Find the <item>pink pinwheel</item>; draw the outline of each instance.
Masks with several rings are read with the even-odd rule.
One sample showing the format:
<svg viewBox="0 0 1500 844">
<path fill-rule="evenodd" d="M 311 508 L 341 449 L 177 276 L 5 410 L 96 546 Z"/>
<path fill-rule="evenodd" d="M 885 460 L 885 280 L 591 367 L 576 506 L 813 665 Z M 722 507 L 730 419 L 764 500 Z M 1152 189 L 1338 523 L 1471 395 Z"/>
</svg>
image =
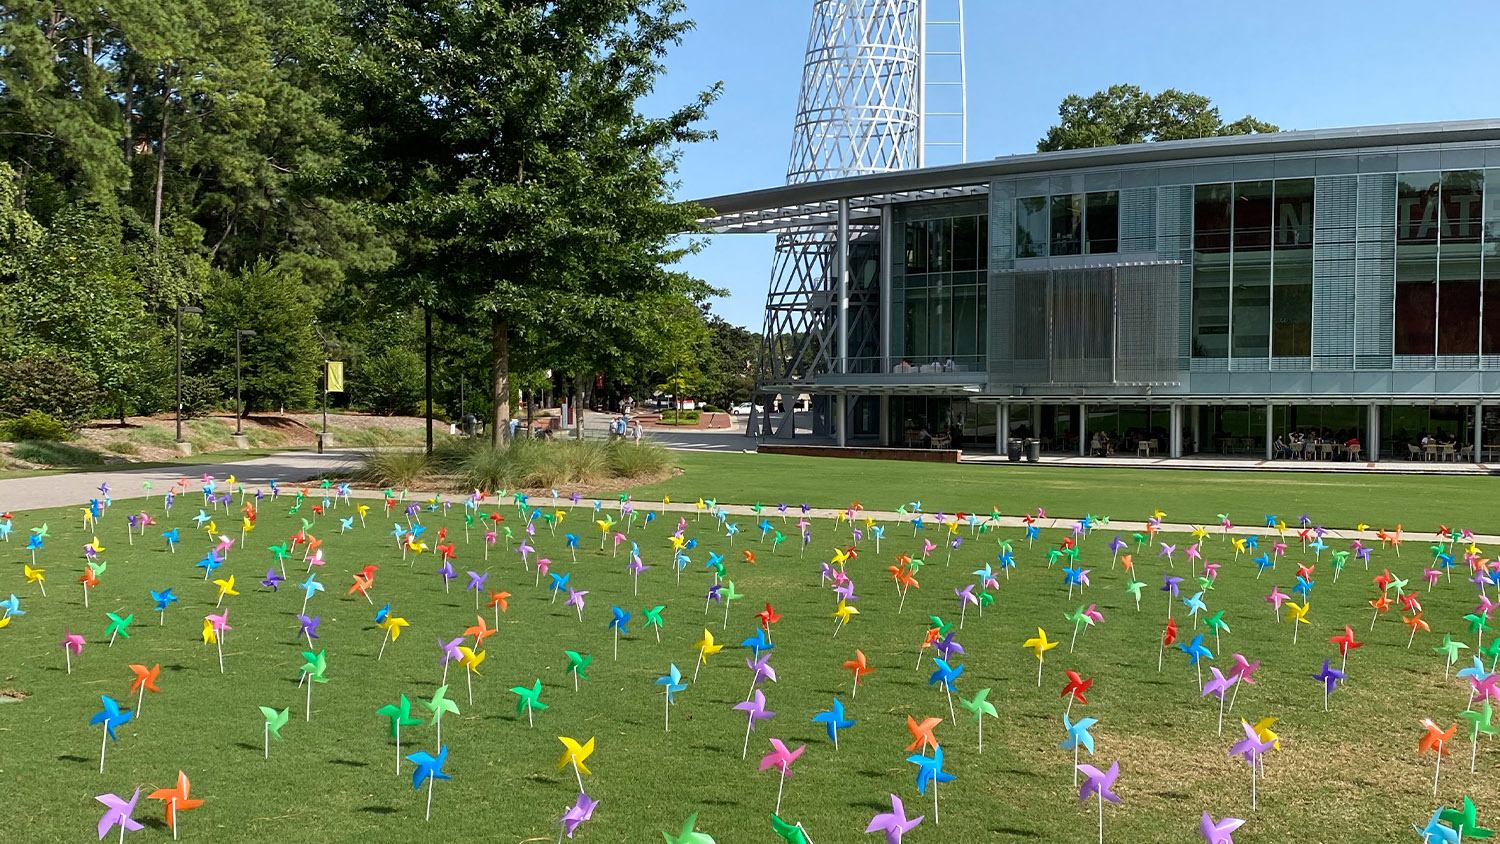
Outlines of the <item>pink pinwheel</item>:
<svg viewBox="0 0 1500 844">
<path fill-rule="evenodd" d="M 1267 602 L 1273 603 L 1275 612 L 1279 621 L 1279 612 L 1282 602 L 1288 600 L 1291 596 L 1287 594 L 1279 592 L 1279 586 L 1273 586 L 1272 592 L 1263 599 Z"/>
<path fill-rule="evenodd" d="M 1441 573 L 1440 570 L 1424 567 L 1423 573 L 1423 577 L 1426 581 L 1428 586 L 1428 592 L 1432 587 L 1440 577 Z"/>
<path fill-rule="evenodd" d="M 924 539 L 923 546 L 923 551 L 924 557 L 932 552 L 936 547 L 930 540 Z"/>
<path fill-rule="evenodd" d="M 1083 612 L 1085 617 L 1089 619 L 1091 625 L 1104 622 L 1104 617 L 1101 612 L 1097 610 L 1096 605 L 1090 604 Z"/>
<path fill-rule="evenodd" d="M 1500 701 L 1500 674 L 1492 673 L 1481 678 L 1477 676 L 1470 676 L 1473 699 L 1482 701 L 1487 698 L 1494 698 Z"/>
<path fill-rule="evenodd" d="M 1188 547 L 1186 554 L 1190 559 L 1195 561 L 1201 559 L 1200 547 L 1201 543 L 1196 543 Z"/>
<path fill-rule="evenodd" d="M 1474 607 L 1473 614 L 1487 616 L 1491 614 L 1495 609 L 1500 608 L 1500 604 L 1497 604 L 1489 599 L 1486 595 L 1481 594 L 1479 603 Z"/>
<path fill-rule="evenodd" d="M 879 832 L 885 833 L 886 844 L 900 844 L 903 834 L 912 830 L 925 819 L 925 814 L 909 820 L 906 816 L 903 803 L 897 795 L 891 794 L 892 811 L 878 814 L 873 818 L 865 831 L 866 833 Z"/>
<path fill-rule="evenodd" d="M 67 671 L 71 675 L 71 655 L 80 655 L 85 644 L 85 640 L 83 636 L 78 634 L 72 634 L 70 629 L 65 628 L 65 634 L 64 638 L 60 644 L 65 650 L 65 658 L 67 665 Z"/>
<path fill-rule="evenodd" d="M 1203 566 L 1205 575 L 1211 579 L 1216 581 L 1221 564 L 1217 563 L 1207 563 Z"/>
<path fill-rule="evenodd" d="M 789 751 L 780 739 L 771 738 L 772 751 L 764 755 L 759 766 L 759 770 L 764 771 L 774 767 L 780 772 L 781 782 L 778 788 L 778 796 L 775 812 L 779 814 L 779 807 L 785 780 L 791 776 L 790 769 L 792 762 L 802 754 L 805 749 L 805 745 L 801 745 L 794 751 Z"/>
<path fill-rule="evenodd" d="M 731 708 L 746 713 L 748 721 L 744 747 L 742 751 L 742 760 L 747 755 L 749 736 L 757 720 L 767 720 L 774 716 L 776 712 L 765 710 L 766 699 L 762 690 L 756 689 L 752 697 L 741 703 L 736 704 Z M 773 739 L 773 744 L 780 743 Z M 762 771 L 766 767 L 763 762 Z"/>
<path fill-rule="evenodd" d="M 235 542 L 235 540 L 224 535 L 220 535 L 215 550 L 227 557 L 227 552 Z"/>
</svg>

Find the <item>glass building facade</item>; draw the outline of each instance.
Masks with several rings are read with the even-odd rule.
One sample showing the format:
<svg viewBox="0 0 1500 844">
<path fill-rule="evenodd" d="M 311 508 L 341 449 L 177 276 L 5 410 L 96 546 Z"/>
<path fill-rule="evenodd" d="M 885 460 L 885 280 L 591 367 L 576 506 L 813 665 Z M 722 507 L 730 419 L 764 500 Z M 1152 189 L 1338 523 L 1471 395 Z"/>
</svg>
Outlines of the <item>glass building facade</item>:
<svg viewBox="0 0 1500 844">
<path fill-rule="evenodd" d="M 1096 433 L 1141 453 L 1269 453 L 1275 439 L 1314 433 L 1321 441 L 1360 442 L 1362 457 L 1405 458 L 1424 434 L 1450 439 L 1472 459 L 1500 459 L 1500 374 L 1500 119 L 1177 141 L 1007 157 L 953 167 L 843 179 L 823 189 L 854 204 L 862 222 L 880 222 L 878 277 L 857 279 L 877 302 L 867 322 L 849 328 L 854 354 L 871 357 L 870 365 L 815 376 L 807 386 L 881 407 L 859 410 L 863 432 L 878 420 L 882 442 L 900 443 L 903 429 L 943 429 L 972 449 L 988 436 L 1032 435 L 1052 448 L 1085 451 Z M 804 214 L 811 185 L 778 204 Z"/>
</svg>

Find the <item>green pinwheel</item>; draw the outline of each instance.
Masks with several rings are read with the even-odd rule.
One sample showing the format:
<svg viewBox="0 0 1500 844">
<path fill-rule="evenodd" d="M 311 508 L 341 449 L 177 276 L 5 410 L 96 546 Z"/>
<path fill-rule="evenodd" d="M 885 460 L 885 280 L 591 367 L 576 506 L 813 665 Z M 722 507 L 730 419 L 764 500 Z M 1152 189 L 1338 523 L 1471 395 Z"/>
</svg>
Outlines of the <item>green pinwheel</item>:
<svg viewBox="0 0 1500 844">
<path fill-rule="evenodd" d="M 1463 620 L 1468 623 L 1467 632 L 1471 634 L 1478 634 L 1478 640 L 1476 646 L 1482 648 L 1483 632 L 1487 631 L 1491 629 L 1487 622 L 1486 614 L 1474 613 L 1463 615 Z"/>
<path fill-rule="evenodd" d="M 1214 589 L 1215 578 L 1207 576 L 1198 576 L 1196 579 L 1199 585 L 1201 591 L 1209 591 Z"/>
<path fill-rule="evenodd" d="M 788 844 L 811 844 L 800 823 L 789 823 L 773 813 L 771 819 L 774 833 Z"/>
<path fill-rule="evenodd" d="M 667 844 L 716 844 L 715 840 L 709 835 L 695 830 L 697 818 L 697 812 L 687 818 L 679 835 L 675 836 L 666 832 L 662 832 Z"/>
<path fill-rule="evenodd" d="M 990 691 L 989 687 L 976 692 L 973 698 L 969 700 L 959 699 L 960 705 L 972 714 L 971 720 L 978 724 L 979 732 L 979 752 L 982 753 L 982 725 L 984 716 L 997 717 L 997 710 L 987 699 Z"/>
<path fill-rule="evenodd" d="M 327 683 L 326 670 L 326 650 L 321 650 L 315 654 L 309 651 L 302 652 L 305 662 L 301 668 L 302 680 L 306 681 L 307 690 L 306 721 L 310 722 L 311 714 L 311 693 L 314 683 Z"/>
<path fill-rule="evenodd" d="M 1231 632 L 1229 625 L 1223 619 L 1224 611 L 1220 610 L 1212 615 L 1205 619 L 1205 625 L 1209 630 L 1213 632 L 1216 638 L 1216 651 L 1219 646 L 1218 641 L 1221 634 Z"/>
<path fill-rule="evenodd" d="M 509 690 L 519 696 L 516 708 L 518 717 L 523 711 L 527 714 L 529 726 L 534 727 L 533 712 L 547 709 L 547 705 L 540 702 L 540 697 L 542 690 L 541 679 L 537 679 L 532 687 L 528 688 L 523 686 L 514 687 Z"/>
<path fill-rule="evenodd" d="M 660 631 L 664 624 L 661 614 L 665 607 L 660 605 L 653 608 L 642 610 L 642 614 L 645 620 L 646 626 L 653 628 L 658 644 L 660 644 Z"/>
<path fill-rule="evenodd" d="M 1445 655 L 1445 679 L 1447 678 L 1449 670 L 1456 661 L 1460 650 L 1468 649 L 1468 645 L 1462 642 L 1454 640 L 1450 634 L 1445 634 L 1443 642 L 1434 647 L 1434 652 Z"/>
<path fill-rule="evenodd" d="M 1087 606 L 1081 605 L 1074 611 L 1069 613 L 1065 613 L 1065 619 L 1073 624 L 1074 628 L 1073 634 L 1070 643 L 1070 653 L 1072 652 L 1079 631 L 1094 622 L 1087 613 Z"/>
<path fill-rule="evenodd" d="M 1442 809 L 1439 815 L 1440 820 L 1451 825 L 1454 831 L 1458 833 L 1460 840 L 1472 838 L 1477 839 L 1487 838 L 1494 834 L 1492 830 L 1478 826 L 1476 808 L 1473 802 L 1469 797 L 1465 795 L 1462 810 L 1454 809 Z"/>
<path fill-rule="evenodd" d="M 438 688 L 430 701 L 419 701 L 431 714 L 430 724 L 437 728 L 437 742 L 441 747 L 441 722 L 444 712 L 450 712 L 455 715 L 460 715 L 459 709 L 456 702 L 446 698 L 447 684 Z"/>
<path fill-rule="evenodd" d="M 743 593 L 738 593 L 732 580 L 724 580 L 722 588 L 719 593 L 719 597 L 725 608 L 725 616 L 722 628 L 727 630 L 727 625 L 730 607 L 731 602 L 743 597 Z"/>
<path fill-rule="evenodd" d="M 1128 594 L 1134 597 L 1138 613 L 1140 608 L 1141 591 L 1146 585 L 1145 583 L 1131 580 L 1128 580 L 1125 588 Z"/>
<path fill-rule="evenodd" d="M 938 616 L 930 614 L 929 619 L 931 623 L 931 627 L 937 629 L 940 637 L 946 637 L 952 627 L 951 621 L 946 623 Z"/>
<path fill-rule="evenodd" d="M 287 724 L 289 719 L 289 708 L 284 709 L 279 712 L 273 708 L 264 706 L 258 706 L 265 720 L 264 729 L 265 758 L 269 759 L 269 741 L 273 737 L 281 742 L 282 738 L 279 733 L 279 729 Z"/>
<path fill-rule="evenodd" d="M 1468 710 L 1458 713 L 1458 718 L 1467 723 L 1471 739 L 1471 774 L 1475 771 L 1477 759 L 1477 747 L 1479 734 L 1494 736 L 1499 730 L 1492 724 L 1493 708 L 1487 696 L 1480 710 Z"/>
<path fill-rule="evenodd" d="M 565 671 L 574 675 L 576 693 L 578 690 L 578 680 L 589 678 L 585 671 L 593 659 L 591 655 L 582 655 L 575 651 L 567 650 L 565 654 L 569 660 L 569 664 Z"/>
<path fill-rule="evenodd" d="M 402 693 L 398 704 L 387 704 L 376 711 L 376 715 L 388 718 L 390 731 L 396 742 L 397 771 L 400 776 L 400 763 L 402 758 L 400 750 L 400 726 L 417 726 L 423 723 L 422 719 L 411 716 L 411 704 L 408 698 Z"/>
<path fill-rule="evenodd" d="M 133 613 L 122 618 L 115 613 L 111 612 L 106 614 L 109 621 L 105 633 L 110 636 L 109 646 L 113 646 L 116 635 L 128 639 L 130 635 L 127 628 L 133 620 Z"/>
</svg>

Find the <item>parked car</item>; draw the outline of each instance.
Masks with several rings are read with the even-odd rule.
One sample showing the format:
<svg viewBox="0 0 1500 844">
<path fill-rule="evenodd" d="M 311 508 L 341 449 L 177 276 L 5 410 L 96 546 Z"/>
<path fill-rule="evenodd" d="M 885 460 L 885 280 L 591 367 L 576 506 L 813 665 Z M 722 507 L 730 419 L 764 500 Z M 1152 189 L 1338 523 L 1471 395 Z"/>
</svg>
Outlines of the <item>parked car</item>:
<svg viewBox="0 0 1500 844">
<path fill-rule="evenodd" d="M 751 414 L 754 409 L 754 404 L 747 402 L 735 404 L 731 406 L 729 411 L 732 416 L 746 416 Z"/>
</svg>

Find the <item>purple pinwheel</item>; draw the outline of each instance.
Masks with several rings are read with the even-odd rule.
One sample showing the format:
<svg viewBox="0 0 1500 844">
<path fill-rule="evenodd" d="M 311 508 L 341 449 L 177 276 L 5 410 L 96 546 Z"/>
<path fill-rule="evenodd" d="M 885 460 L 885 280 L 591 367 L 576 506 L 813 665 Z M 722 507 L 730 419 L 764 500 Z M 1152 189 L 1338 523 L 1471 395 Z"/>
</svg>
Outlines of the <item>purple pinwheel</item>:
<svg viewBox="0 0 1500 844">
<path fill-rule="evenodd" d="M 273 567 L 268 572 L 266 578 L 261 581 L 261 585 L 271 588 L 274 591 L 278 591 L 278 587 L 279 583 L 284 581 L 284 578 L 279 575 Z"/>
<path fill-rule="evenodd" d="M 854 594 L 852 581 L 850 581 L 835 587 L 834 591 L 840 600 L 847 602 L 857 601 L 858 597 Z"/>
<path fill-rule="evenodd" d="M 584 793 L 580 792 L 574 805 L 567 810 L 560 821 L 564 828 L 567 837 L 571 839 L 578 826 L 590 819 L 593 811 L 599 801 L 594 800 Z"/>
<path fill-rule="evenodd" d="M 111 828 L 118 824 L 121 828 L 121 841 L 125 831 L 136 831 L 144 828 L 140 823 L 133 820 L 132 816 L 140 795 L 140 789 L 137 788 L 132 798 L 127 801 L 111 792 L 96 796 L 95 799 L 107 807 L 105 812 L 98 822 L 98 833 L 101 840 L 107 835 Z"/>
<path fill-rule="evenodd" d="M 445 592 L 448 591 L 449 583 L 456 575 L 455 571 L 450 561 L 445 560 L 443 564 L 436 572 L 443 578 Z"/>
<path fill-rule="evenodd" d="M 762 690 L 756 689 L 751 697 L 744 702 L 733 705 L 734 709 L 746 713 L 748 719 L 745 743 L 742 752 L 742 759 L 746 757 L 748 752 L 748 740 L 757 720 L 767 720 L 774 716 L 776 712 L 765 710 L 766 699 Z"/>
<path fill-rule="evenodd" d="M 934 650 L 942 654 L 944 660 L 951 659 L 955 655 L 964 655 L 965 651 L 961 644 L 956 641 L 954 632 L 950 629 L 944 638 L 933 643 Z"/>
<path fill-rule="evenodd" d="M 1201 694 L 1205 696 L 1212 695 L 1222 702 L 1227 691 L 1236 681 L 1235 677 L 1227 677 L 1216 667 L 1211 667 L 1210 671 L 1212 676 L 1203 686 Z"/>
<path fill-rule="evenodd" d="M 770 653 L 758 654 L 754 659 L 746 658 L 747 667 L 753 671 L 752 688 L 764 680 L 768 680 L 772 682 L 778 682 L 776 671 L 769 663 Z"/>
<path fill-rule="evenodd" d="M 1339 682 L 1345 678 L 1345 672 L 1339 669 L 1332 669 L 1329 662 L 1326 658 L 1320 672 L 1310 675 L 1314 679 L 1319 681 L 1323 684 L 1325 693 L 1325 711 L 1328 711 L 1328 702 L 1329 696 Z"/>
<path fill-rule="evenodd" d="M 1220 822 L 1215 823 L 1209 813 L 1205 810 L 1202 815 L 1200 823 L 1200 830 L 1208 844 L 1234 844 L 1232 833 L 1245 823 L 1242 819 L 1226 817 Z"/>
<path fill-rule="evenodd" d="M 1167 592 L 1172 597 L 1177 597 L 1179 594 L 1179 585 L 1182 581 L 1182 578 L 1168 575 L 1164 575 L 1164 585 L 1160 591 Z"/>
<path fill-rule="evenodd" d="M 571 587 L 568 588 L 569 597 L 565 602 L 565 606 L 571 605 L 576 607 L 580 622 L 581 622 L 581 614 L 585 603 L 584 596 L 590 593 L 586 590 L 575 590 Z"/>
<path fill-rule="evenodd" d="M 902 836 L 913 829 L 925 819 L 925 814 L 909 820 L 906 816 L 903 803 L 897 795 L 891 794 L 892 811 L 878 814 L 873 818 L 865 831 L 866 833 L 881 832 L 885 834 L 886 844 L 901 844 Z"/>
<path fill-rule="evenodd" d="M 1242 721 L 1242 726 L 1246 737 L 1233 745 L 1229 752 L 1230 757 L 1238 756 L 1248 763 L 1254 764 L 1260 755 L 1271 749 L 1274 745 L 1274 741 L 1268 740 L 1263 742 L 1253 726 L 1246 722 Z"/>
<path fill-rule="evenodd" d="M 317 629 L 320 623 L 321 616 L 310 617 L 300 614 L 297 617 L 300 624 L 300 630 L 299 635 L 306 637 L 310 640 L 320 638 L 317 632 Z"/>
<path fill-rule="evenodd" d="M 485 584 L 490 572 L 481 573 L 470 570 L 467 573 L 469 577 L 469 581 L 466 587 L 466 591 L 481 591 L 485 588 Z"/>
</svg>

